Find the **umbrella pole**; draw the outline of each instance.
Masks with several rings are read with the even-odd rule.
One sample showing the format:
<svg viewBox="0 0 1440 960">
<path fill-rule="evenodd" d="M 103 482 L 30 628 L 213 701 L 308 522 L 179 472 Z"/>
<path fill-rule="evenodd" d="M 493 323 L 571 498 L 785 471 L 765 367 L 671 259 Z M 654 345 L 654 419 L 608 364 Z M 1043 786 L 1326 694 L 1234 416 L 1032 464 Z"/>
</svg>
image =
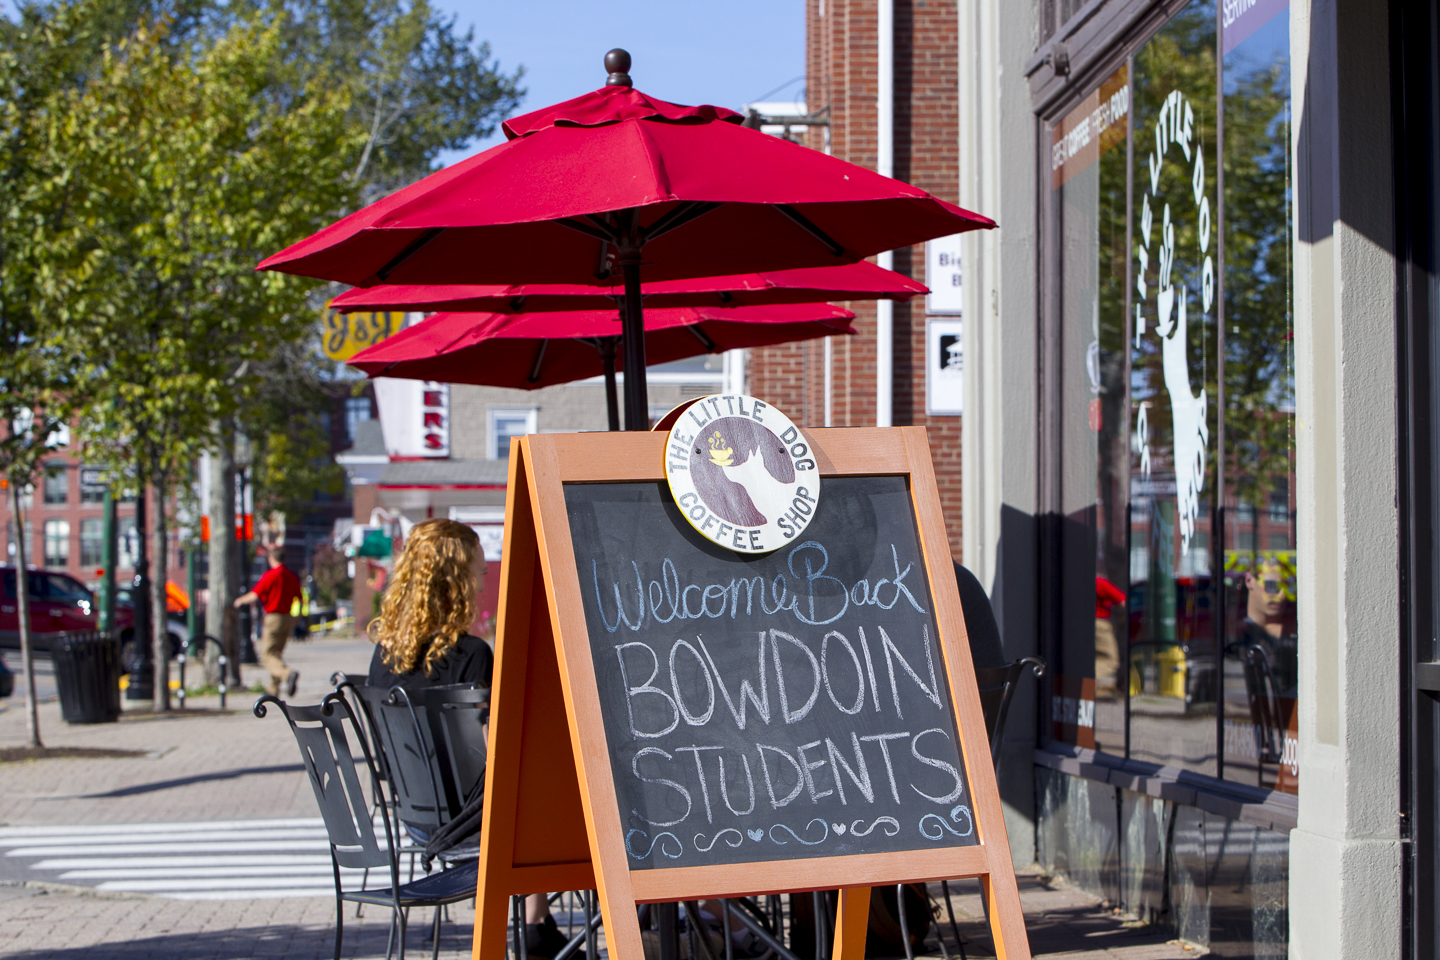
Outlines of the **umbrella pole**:
<svg viewBox="0 0 1440 960">
<path fill-rule="evenodd" d="M 644 325 L 638 252 L 633 259 L 626 257 L 622 264 L 625 294 L 622 306 L 622 328 L 623 368 L 626 373 L 625 386 L 625 428 L 630 431 L 650 429 L 646 377 Z"/>
<path fill-rule="evenodd" d="M 620 430 L 619 403 L 617 393 L 616 366 L 616 343 L 619 338 L 613 337 L 601 337 L 599 347 L 604 373 L 608 420 L 608 431 L 615 432 Z"/>
</svg>

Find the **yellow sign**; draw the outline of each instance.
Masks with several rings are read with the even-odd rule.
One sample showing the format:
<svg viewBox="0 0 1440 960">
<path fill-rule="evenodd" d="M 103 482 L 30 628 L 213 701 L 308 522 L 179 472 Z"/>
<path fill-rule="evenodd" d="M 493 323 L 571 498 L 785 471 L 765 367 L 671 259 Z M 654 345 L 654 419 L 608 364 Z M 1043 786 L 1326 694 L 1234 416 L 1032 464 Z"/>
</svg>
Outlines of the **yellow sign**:
<svg viewBox="0 0 1440 960">
<path fill-rule="evenodd" d="M 403 326 L 404 314 L 400 312 L 360 312 L 344 314 L 329 308 L 328 302 L 324 320 L 323 347 L 325 354 L 332 360 L 347 361 L 364 349 L 389 337 Z"/>
</svg>

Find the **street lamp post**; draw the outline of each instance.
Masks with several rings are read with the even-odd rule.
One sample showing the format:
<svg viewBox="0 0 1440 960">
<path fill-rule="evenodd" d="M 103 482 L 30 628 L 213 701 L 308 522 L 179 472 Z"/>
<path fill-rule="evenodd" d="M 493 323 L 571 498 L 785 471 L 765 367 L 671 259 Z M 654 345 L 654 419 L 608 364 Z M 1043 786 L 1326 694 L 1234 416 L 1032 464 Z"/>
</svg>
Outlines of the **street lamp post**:
<svg viewBox="0 0 1440 960">
<path fill-rule="evenodd" d="M 98 624 L 102 631 L 113 631 L 115 624 L 116 567 L 118 560 L 118 529 L 117 502 L 112 488 L 107 484 L 103 496 L 102 567 Z"/>
</svg>

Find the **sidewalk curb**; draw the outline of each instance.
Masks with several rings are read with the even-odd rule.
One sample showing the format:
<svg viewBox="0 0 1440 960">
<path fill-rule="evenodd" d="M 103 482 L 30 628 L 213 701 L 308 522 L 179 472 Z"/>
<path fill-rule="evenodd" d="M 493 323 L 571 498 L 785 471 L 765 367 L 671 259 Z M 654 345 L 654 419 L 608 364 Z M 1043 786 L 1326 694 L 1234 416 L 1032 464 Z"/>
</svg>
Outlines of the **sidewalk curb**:
<svg viewBox="0 0 1440 960">
<path fill-rule="evenodd" d="M 0 880 L 0 888 L 20 888 L 34 890 L 44 894 L 59 894 L 85 898 L 111 900 L 151 900 L 156 898 L 144 893 L 125 891 L 107 891 L 83 886 L 43 881 Z"/>
</svg>

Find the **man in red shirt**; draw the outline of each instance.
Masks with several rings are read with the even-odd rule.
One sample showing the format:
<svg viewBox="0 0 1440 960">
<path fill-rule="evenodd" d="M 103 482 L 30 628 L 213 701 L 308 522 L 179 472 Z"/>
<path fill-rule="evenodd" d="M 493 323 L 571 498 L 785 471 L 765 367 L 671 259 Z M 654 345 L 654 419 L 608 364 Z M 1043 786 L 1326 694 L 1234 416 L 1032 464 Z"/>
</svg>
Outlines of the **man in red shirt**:
<svg viewBox="0 0 1440 960">
<path fill-rule="evenodd" d="M 1096 699 L 1111 699 L 1115 697 L 1120 671 L 1119 647 L 1111 616 L 1112 607 L 1126 603 L 1126 596 L 1119 588 L 1105 577 L 1096 575 L 1095 647 L 1096 656 L 1095 669 Z"/>
<path fill-rule="evenodd" d="M 294 618 L 291 614 L 292 606 L 301 594 L 301 585 L 297 576 L 284 565 L 282 546 L 272 544 L 264 547 L 270 567 L 256 584 L 253 589 L 235 600 L 234 605 L 237 609 L 248 603 L 260 602 L 265 612 L 263 622 L 261 646 L 258 656 L 260 663 L 271 675 L 269 690 L 273 695 L 279 696 L 283 684 L 286 697 L 294 697 L 299 675 L 297 671 L 290 670 L 282 658 L 283 650 L 294 626 Z"/>
</svg>

